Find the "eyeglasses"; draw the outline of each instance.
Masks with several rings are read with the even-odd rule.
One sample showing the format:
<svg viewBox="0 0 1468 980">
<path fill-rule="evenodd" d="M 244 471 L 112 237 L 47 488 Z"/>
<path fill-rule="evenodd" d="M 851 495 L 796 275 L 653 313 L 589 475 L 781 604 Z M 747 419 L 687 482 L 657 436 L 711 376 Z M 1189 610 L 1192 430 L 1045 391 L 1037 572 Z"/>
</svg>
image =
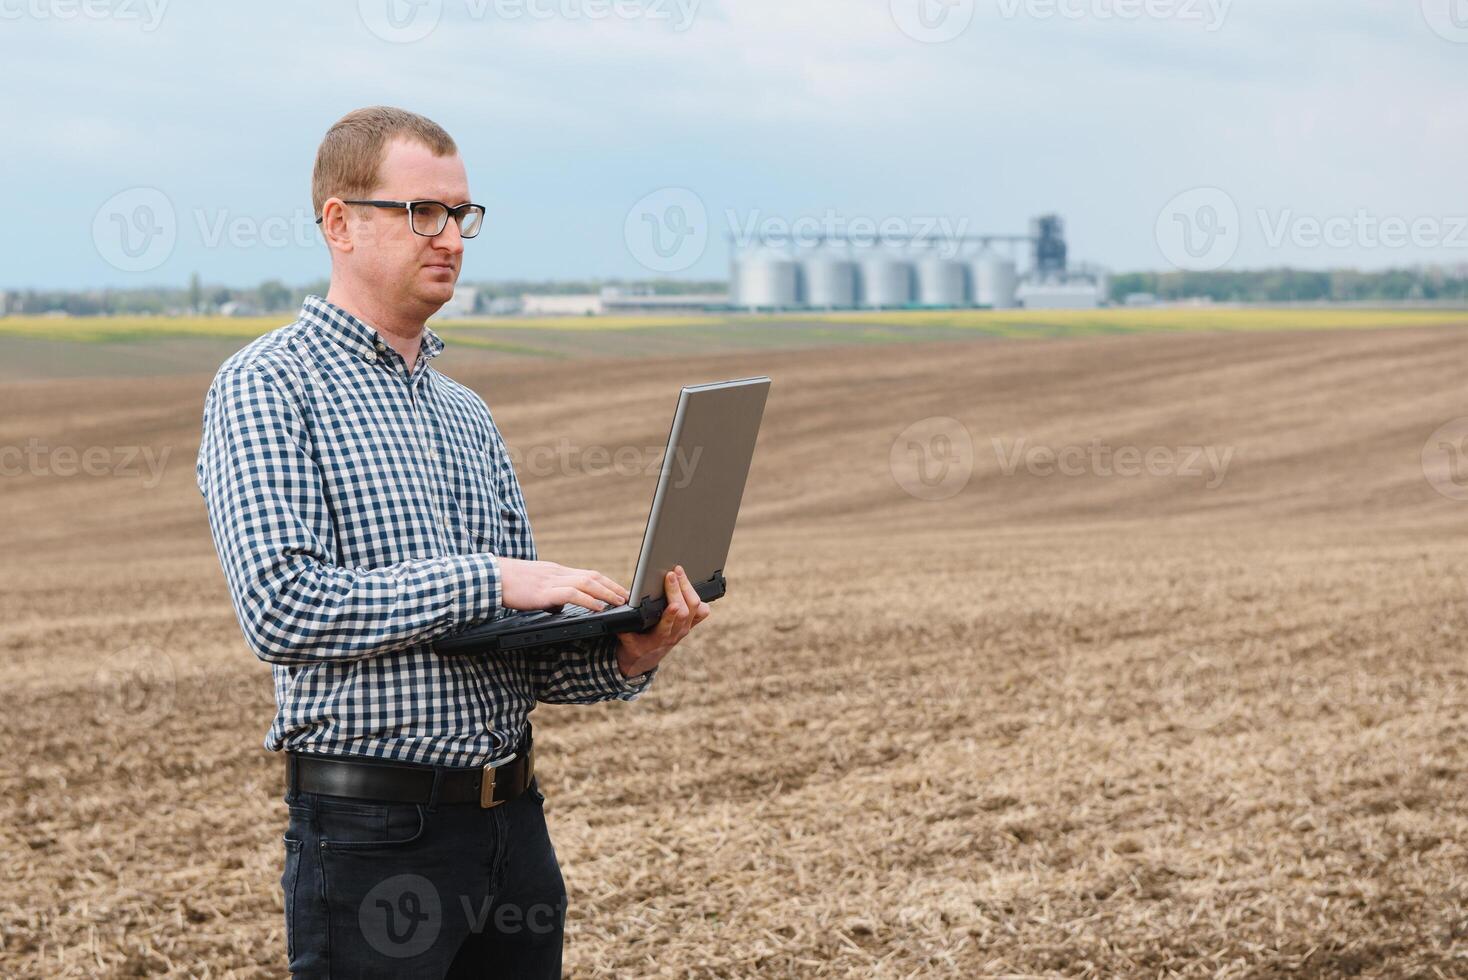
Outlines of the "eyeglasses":
<svg viewBox="0 0 1468 980">
<path fill-rule="evenodd" d="M 482 226 L 485 208 L 479 205 L 467 204 L 451 207 L 442 202 L 427 200 L 405 201 L 367 200 L 343 200 L 344 204 L 369 206 L 381 208 L 405 209 L 408 213 L 410 226 L 414 233 L 426 237 L 435 237 L 444 231 L 451 215 L 455 220 L 461 237 L 468 239 L 476 237 Z M 324 216 L 316 218 L 316 223 L 321 224 Z"/>
</svg>

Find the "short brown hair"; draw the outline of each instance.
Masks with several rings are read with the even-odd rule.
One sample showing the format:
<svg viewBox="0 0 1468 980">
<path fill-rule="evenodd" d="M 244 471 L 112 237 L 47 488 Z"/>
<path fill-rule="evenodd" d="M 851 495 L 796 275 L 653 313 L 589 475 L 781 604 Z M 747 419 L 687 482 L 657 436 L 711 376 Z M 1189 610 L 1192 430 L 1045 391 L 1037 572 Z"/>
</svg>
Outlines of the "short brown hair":
<svg viewBox="0 0 1468 980">
<path fill-rule="evenodd" d="M 442 127 L 423 116 L 395 107 L 375 106 L 352 111 L 331 126 L 319 147 L 313 170 L 312 195 L 314 214 L 320 218 L 325 201 L 332 197 L 362 198 L 370 194 L 378 182 L 380 166 L 387 146 L 395 138 L 406 137 L 422 143 L 439 157 L 458 152 L 454 140 Z"/>
</svg>

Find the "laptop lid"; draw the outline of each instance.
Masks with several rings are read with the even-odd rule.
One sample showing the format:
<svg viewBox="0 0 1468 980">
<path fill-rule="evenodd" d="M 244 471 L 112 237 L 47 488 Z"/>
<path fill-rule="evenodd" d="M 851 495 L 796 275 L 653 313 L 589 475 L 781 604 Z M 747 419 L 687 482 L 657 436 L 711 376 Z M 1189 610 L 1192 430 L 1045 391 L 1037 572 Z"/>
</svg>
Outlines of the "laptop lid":
<svg viewBox="0 0 1468 980">
<path fill-rule="evenodd" d="M 663 597 L 665 575 L 681 563 L 692 583 L 706 581 L 724 569 L 771 381 L 764 376 L 682 387 L 631 588 L 630 605 L 639 606 L 647 599 Z"/>
</svg>

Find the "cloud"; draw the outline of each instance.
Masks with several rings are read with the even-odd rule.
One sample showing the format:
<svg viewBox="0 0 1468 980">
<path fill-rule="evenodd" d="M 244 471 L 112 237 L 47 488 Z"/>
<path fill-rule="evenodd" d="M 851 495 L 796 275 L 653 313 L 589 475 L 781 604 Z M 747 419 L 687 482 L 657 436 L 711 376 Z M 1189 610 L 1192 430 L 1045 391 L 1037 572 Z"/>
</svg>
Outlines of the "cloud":
<svg viewBox="0 0 1468 980">
<path fill-rule="evenodd" d="M 1086 16 L 1040 16 L 1022 0 L 979 0 L 970 28 L 947 44 L 924 44 L 899 30 L 888 0 L 702 0 L 685 31 L 651 17 L 503 16 L 465 0 L 445 0 L 437 28 L 420 42 L 393 45 L 372 34 L 353 3 L 327 6 L 262 0 L 249 6 L 169 4 L 154 32 L 123 22 L 14 19 L 0 26 L 0 54 L 9 78 L 26 81 L 0 106 L 9 166 L 33 192 L 15 204 L 12 217 L 49 224 L 38 247 L 3 246 L 5 285 L 89 283 L 102 274 L 86 240 L 96 203 L 132 185 L 161 186 L 179 205 L 267 215 L 301 207 L 316 143 L 330 122 L 356 106 L 385 102 L 420 110 L 448 126 L 464 148 L 476 190 L 497 205 L 497 222 L 469 262 L 476 276 L 638 274 L 620 235 L 630 203 L 659 186 L 695 187 L 715 215 L 729 208 L 799 216 L 832 207 L 866 215 L 943 214 L 985 230 L 1017 230 L 1039 210 L 1064 210 L 1078 255 L 1124 269 L 1160 264 L 1151 227 L 1161 204 L 1189 186 L 1225 185 L 1243 208 L 1291 206 L 1321 212 L 1441 213 L 1456 206 L 1468 132 L 1461 109 L 1463 47 L 1431 32 L 1415 2 L 1230 3 L 1217 31 L 1171 18 L 1128 20 L 1094 15 L 1107 0 L 1060 0 Z M 196 267 L 228 281 L 305 278 L 297 252 L 197 248 L 183 240 L 159 276 L 181 282 Z M 1390 264 L 1433 254 L 1252 251 L 1246 241 L 1239 261 Z M 720 275 L 724 254 L 713 247 L 695 274 Z"/>
</svg>

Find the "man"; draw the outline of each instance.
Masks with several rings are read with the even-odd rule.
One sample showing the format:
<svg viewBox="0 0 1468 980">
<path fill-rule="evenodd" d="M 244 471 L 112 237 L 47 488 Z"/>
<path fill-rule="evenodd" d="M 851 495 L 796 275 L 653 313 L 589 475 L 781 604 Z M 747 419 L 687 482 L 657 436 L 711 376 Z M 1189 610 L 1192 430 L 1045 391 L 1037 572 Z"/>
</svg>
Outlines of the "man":
<svg viewBox="0 0 1468 980">
<path fill-rule="evenodd" d="M 298 977 L 559 977 L 566 894 L 533 775 L 528 716 L 535 704 L 632 700 L 648 688 L 663 657 L 709 612 L 680 567 L 665 582 L 668 611 L 650 632 L 574 642 L 549 651 L 440 659 L 431 648 L 435 637 L 506 612 L 573 603 L 594 609 L 628 600 L 627 589 L 599 572 L 537 560 L 525 504 L 500 434 L 483 400 L 430 366 L 444 346 L 424 321 L 452 297 L 466 238 L 477 235 L 484 210 L 471 202 L 465 168 L 451 137 L 435 123 L 403 110 L 379 107 L 351 112 L 330 128 L 317 154 L 312 199 L 333 263 L 327 297 L 307 297 L 297 321 L 253 342 L 223 364 L 207 394 L 197 478 L 239 622 L 253 652 L 272 666 L 278 711 L 264 745 L 286 753 L 288 822 L 283 878 L 288 966 Z"/>
</svg>

